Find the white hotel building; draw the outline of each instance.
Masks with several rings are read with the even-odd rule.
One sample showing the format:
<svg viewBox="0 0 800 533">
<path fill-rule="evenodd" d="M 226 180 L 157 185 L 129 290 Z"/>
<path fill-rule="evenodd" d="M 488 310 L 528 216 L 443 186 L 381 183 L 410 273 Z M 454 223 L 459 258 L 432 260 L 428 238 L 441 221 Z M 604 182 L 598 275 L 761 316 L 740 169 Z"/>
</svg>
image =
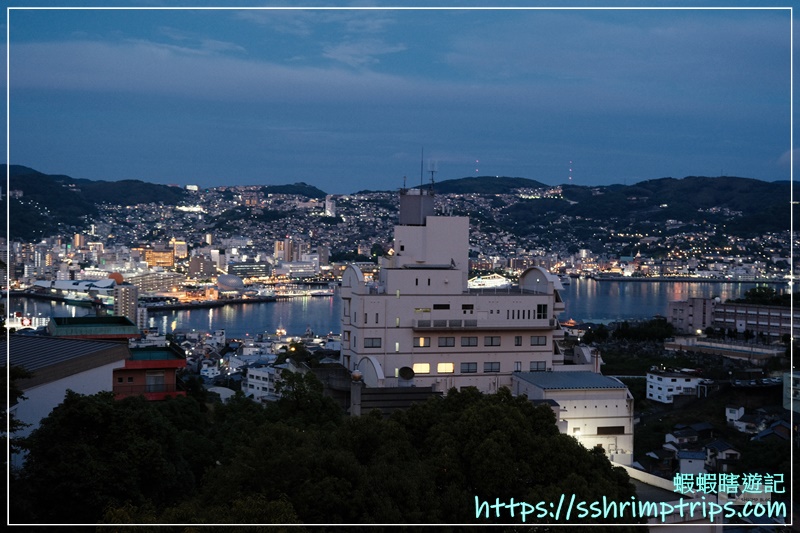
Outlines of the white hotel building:
<svg viewBox="0 0 800 533">
<path fill-rule="evenodd" d="M 511 373 L 522 371 L 586 370 L 566 364 L 553 339 L 564 337 L 556 317 L 565 308 L 558 291 L 562 289 L 558 278 L 539 267 L 530 268 L 520 276 L 519 286 L 499 289 L 468 289 L 469 218 L 434 216 L 434 195 L 429 190 L 406 190 L 401 192 L 399 223 L 395 228 L 393 249 L 382 261 L 378 278 L 369 282 L 356 265 L 347 266 L 342 279 L 342 364 L 350 370 L 360 370 L 367 387 L 430 386 L 439 391 L 472 386 L 483 392 L 493 392 L 503 386 L 511 386 Z"/>
</svg>

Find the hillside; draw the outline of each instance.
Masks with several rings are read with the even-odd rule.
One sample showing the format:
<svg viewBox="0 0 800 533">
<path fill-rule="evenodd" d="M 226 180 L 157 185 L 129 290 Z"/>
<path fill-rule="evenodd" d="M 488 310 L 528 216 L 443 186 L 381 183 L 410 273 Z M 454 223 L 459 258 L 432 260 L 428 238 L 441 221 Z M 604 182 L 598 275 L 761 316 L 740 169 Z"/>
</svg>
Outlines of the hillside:
<svg viewBox="0 0 800 533">
<path fill-rule="evenodd" d="M 702 225 L 712 223 L 724 223 L 728 234 L 744 236 L 760 234 L 769 231 L 782 231 L 790 228 L 790 182 L 766 182 L 747 178 L 731 177 L 691 177 L 680 179 L 664 178 L 645 181 L 630 186 L 618 185 L 591 187 L 568 185 L 562 185 L 562 199 L 522 200 L 506 208 L 503 213 L 509 220 L 513 220 L 519 229 L 542 223 L 543 219 L 564 215 L 611 222 L 618 221 L 627 224 L 663 225 L 668 221 L 685 225 Z"/>
<path fill-rule="evenodd" d="M 11 223 L 10 234 L 11 239 L 32 240 L 51 234 L 68 232 L 69 228 L 83 227 L 86 217 L 96 216 L 98 204 L 106 203 L 125 206 L 146 203 L 160 202 L 169 205 L 175 205 L 186 197 L 184 189 L 134 180 L 110 181 L 97 181 L 78 179 L 63 175 L 49 175 L 24 166 L 11 165 L 9 169 L 9 191 L 21 191 L 22 197 L 11 198 L 8 206 Z M 6 172 L 6 165 L 2 165 L 2 171 Z"/>
<path fill-rule="evenodd" d="M 434 186 L 435 193 L 444 194 L 510 194 L 517 189 L 526 188 L 531 188 L 535 189 L 549 187 L 541 182 L 525 178 L 514 177 L 478 176 L 447 180 L 436 182 Z"/>
</svg>

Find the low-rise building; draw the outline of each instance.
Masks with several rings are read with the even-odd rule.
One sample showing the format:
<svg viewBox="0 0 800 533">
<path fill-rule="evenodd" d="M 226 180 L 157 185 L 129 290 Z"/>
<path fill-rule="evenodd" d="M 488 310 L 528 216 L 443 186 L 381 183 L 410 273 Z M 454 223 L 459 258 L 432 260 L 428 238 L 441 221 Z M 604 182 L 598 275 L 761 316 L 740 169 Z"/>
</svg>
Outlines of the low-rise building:
<svg viewBox="0 0 800 533">
<path fill-rule="evenodd" d="M 698 386 L 702 383 L 703 379 L 697 376 L 676 372 L 656 372 L 652 371 L 647 373 L 647 398 L 662 403 L 670 404 L 674 403 L 675 397 L 683 395 L 697 395 L 698 391 Z"/>
<path fill-rule="evenodd" d="M 557 424 L 561 432 L 576 437 L 587 449 L 600 445 L 612 461 L 628 465 L 632 463 L 634 443 L 633 438 L 634 412 L 633 397 L 627 387 L 617 379 L 588 371 L 572 372 L 515 372 L 512 376 L 512 394 L 525 396 L 532 401 L 554 401 L 557 405 Z"/>
<path fill-rule="evenodd" d="M 122 368 L 115 369 L 113 375 L 114 379 L 113 390 L 115 397 L 119 399 L 131 396 L 143 396 L 149 400 L 162 400 L 170 396 L 185 396 L 186 392 L 177 387 L 177 374 L 178 370 L 186 367 L 186 358 L 182 350 L 176 346 L 171 345 L 166 347 L 155 346 L 131 349 L 130 356 L 126 359 Z"/>
</svg>

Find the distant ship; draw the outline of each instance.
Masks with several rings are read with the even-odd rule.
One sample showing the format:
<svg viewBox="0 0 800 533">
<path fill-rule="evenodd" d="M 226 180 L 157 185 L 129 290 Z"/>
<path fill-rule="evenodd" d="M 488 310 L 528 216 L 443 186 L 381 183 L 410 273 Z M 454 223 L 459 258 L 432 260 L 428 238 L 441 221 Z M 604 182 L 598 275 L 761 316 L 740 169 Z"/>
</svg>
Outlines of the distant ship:
<svg viewBox="0 0 800 533">
<path fill-rule="evenodd" d="M 312 290 L 308 291 L 308 294 L 313 297 L 325 297 L 334 295 L 334 289 L 330 288 L 328 289 L 320 289 Z"/>
<path fill-rule="evenodd" d="M 468 280 L 468 288 L 473 289 L 482 289 L 505 288 L 512 286 L 512 282 L 508 279 L 498 274 L 493 273 L 483 276 L 477 276 Z"/>
</svg>

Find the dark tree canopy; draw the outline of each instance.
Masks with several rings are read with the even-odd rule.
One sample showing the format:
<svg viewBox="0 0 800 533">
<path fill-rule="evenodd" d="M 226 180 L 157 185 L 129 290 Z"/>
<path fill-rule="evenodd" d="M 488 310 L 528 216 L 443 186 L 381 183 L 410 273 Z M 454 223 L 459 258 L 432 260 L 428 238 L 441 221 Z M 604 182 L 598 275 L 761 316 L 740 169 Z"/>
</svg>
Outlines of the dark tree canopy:
<svg viewBox="0 0 800 533">
<path fill-rule="evenodd" d="M 151 404 L 138 397 L 116 402 L 108 392 L 87 397 L 71 392 L 31 436 L 28 462 L 12 489 L 16 522 L 39 523 L 335 524 L 340 523 L 521 523 L 518 518 L 476 516 L 476 500 L 557 501 L 562 493 L 588 500 L 607 498 L 628 501 L 635 491 L 623 469 L 613 467 L 601 450 L 586 450 L 572 437 L 559 433 L 551 407 L 535 406 L 524 397 L 513 397 L 506 388 L 488 396 L 473 389 L 455 390 L 387 418 L 375 411 L 360 417 L 344 417 L 329 398 L 323 396 L 320 382 L 295 373 L 285 385 L 286 399 L 264 407 L 238 394 L 226 404 L 214 404 L 210 410 L 190 397 Z"/>
</svg>

